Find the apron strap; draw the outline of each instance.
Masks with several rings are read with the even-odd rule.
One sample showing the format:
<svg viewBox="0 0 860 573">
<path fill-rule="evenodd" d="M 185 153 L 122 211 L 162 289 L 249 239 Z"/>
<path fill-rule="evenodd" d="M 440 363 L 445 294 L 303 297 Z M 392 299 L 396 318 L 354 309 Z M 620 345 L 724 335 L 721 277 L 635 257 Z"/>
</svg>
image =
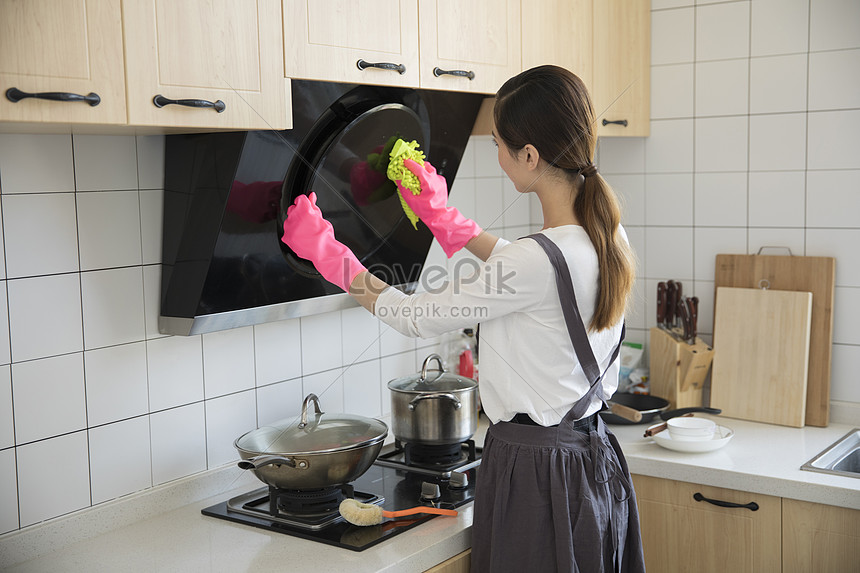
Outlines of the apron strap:
<svg viewBox="0 0 860 573">
<path fill-rule="evenodd" d="M 552 240 L 539 232 L 525 237 L 535 240 L 545 251 L 555 271 L 557 288 L 566 325 L 575 353 L 590 384 L 589 390 L 573 406 L 565 416 L 563 421 L 573 422 L 581 418 L 587 409 L 592 397 L 601 386 L 599 383 L 605 374 L 606 370 L 601 373 L 589 341 L 583 320 L 577 306 L 573 284 L 568 266 L 560 249 Z M 621 337 L 613 350 L 607 369 L 617 358 L 626 333 L 626 325 L 622 325 Z"/>
</svg>

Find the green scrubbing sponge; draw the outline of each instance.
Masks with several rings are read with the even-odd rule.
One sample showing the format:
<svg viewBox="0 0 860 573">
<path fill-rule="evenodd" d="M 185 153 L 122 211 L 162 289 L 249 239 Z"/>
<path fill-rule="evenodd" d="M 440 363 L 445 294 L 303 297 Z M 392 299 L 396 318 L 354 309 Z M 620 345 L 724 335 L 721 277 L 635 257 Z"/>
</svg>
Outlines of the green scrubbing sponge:
<svg viewBox="0 0 860 573">
<path fill-rule="evenodd" d="M 410 159 L 423 166 L 425 158 L 424 153 L 418 149 L 418 141 L 406 142 L 399 138 L 394 144 L 390 153 L 390 160 L 387 170 L 387 177 L 394 182 L 399 180 L 402 186 L 417 196 L 421 191 L 419 179 L 404 165 L 404 159 Z M 417 229 L 418 217 L 406 203 L 402 195 L 402 190 L 398 188 L 401 205 L 412 226 Z"/>
</svg>

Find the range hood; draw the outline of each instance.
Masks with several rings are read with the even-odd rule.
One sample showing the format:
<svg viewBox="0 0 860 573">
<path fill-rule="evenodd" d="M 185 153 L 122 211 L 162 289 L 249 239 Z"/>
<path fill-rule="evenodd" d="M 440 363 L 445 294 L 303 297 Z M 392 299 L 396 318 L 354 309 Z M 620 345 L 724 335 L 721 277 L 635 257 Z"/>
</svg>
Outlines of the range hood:
<svg viewBox="0 0 860 573">
<path fill-rule="evenodd" d="M 286 131 L 256 131 L 166 136 L 160 333 L 190 335 L 333 311 L 356 306 L 352 298 L 320 277 L 310 263 L 298 258 L 281 241 L 285 210 L 298 194 L 315 191 L 324 216 L 333 224 L 337 238 L 351 248 L 370 271 L 407 292 L 415 287 L 433 237 L 421 223 L 414 229 L 403 212 L 394 185 L 385 178 L 381 155 L 393 139 L 417 140 L 450 189 L 484 95 L 322 82 L 292 81 L 294 128 Z"/>
</svg>

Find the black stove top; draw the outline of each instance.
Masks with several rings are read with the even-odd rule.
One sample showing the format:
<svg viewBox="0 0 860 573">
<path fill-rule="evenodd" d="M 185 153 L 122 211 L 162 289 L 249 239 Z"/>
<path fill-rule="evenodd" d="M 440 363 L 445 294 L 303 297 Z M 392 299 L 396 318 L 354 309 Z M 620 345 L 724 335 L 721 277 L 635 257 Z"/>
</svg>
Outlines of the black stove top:
<svg viewBox="0 0 860 573">
<path fill-rule="evenodd" d="M 393 511 L 423 505 L 454 509 L 473 500 L 477 470 L 480 463 L 480 450 L 471 441 L 462 445 L 463 455 L 453 462 L 441 464 L 423 463 L 411 467 L 403 465 L 404 451 L 400 443 L 381 455 L 370 469 L 346 487 L 347 495 L 365 503 L 379 504 L 384 510 Z M 391 520 L 387 519 L 380 525 L 366 527 L 354 526 L 343 520 L 337 509 L 316 511 L 310 514 L 296 515 L 284 510 L 281 503 L 270 504 L 270 489 L 266 486 L 201 510 L 204 515 L 210 516 L 360 552 L 438 516 L 432 515 L 420 515 Z M 277 515 L 270 513 L 274 509 Z"/>
</svg>

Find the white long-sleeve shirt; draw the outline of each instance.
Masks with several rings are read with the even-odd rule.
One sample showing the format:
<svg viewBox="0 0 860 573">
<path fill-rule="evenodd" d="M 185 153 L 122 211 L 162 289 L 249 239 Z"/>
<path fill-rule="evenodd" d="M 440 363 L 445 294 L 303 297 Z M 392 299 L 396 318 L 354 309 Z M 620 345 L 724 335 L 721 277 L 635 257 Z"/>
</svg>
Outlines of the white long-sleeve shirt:
<svg viewBox="0 0 860 573">
<path fill-rule="evenodd" d="M 383 321 L 406 336 L 429 337 L 480 323 L 480 392 L 484 410 L 492 422 L 510 420 L 516 413 L 525 413 L 542 425 L 556 425 L 577 400 L 588 390 L 589 384 L 574 351 L 563 316 L 553 267 L 543 249 L 533 239 L 521 239 L 511 243 L 500 238 L 487 261 L 475 274 L 467 277 L 455 277 L 442 289 L 408 296 L 393 288 L 386 289 L 377 299 L 374 313 Z M 596 252 L 584 229 L 574 224 L 541 231 L 559 246 L 569 266 L 579 310 L 587 330 L 595 307 L 599 272 Z M 605 369 L 620 335 L 622 324 L 621 320 L 615 326 L 599 332 L 588 331 L 589 341 L 601 371 Z M 603 397 L 608 399 L 618 386 L 619 360 L 608 369 L 602 381 Z M 601 409 L 600 396 L 594 396 L 585 415 L 589 415 Z"/>
</svg>

